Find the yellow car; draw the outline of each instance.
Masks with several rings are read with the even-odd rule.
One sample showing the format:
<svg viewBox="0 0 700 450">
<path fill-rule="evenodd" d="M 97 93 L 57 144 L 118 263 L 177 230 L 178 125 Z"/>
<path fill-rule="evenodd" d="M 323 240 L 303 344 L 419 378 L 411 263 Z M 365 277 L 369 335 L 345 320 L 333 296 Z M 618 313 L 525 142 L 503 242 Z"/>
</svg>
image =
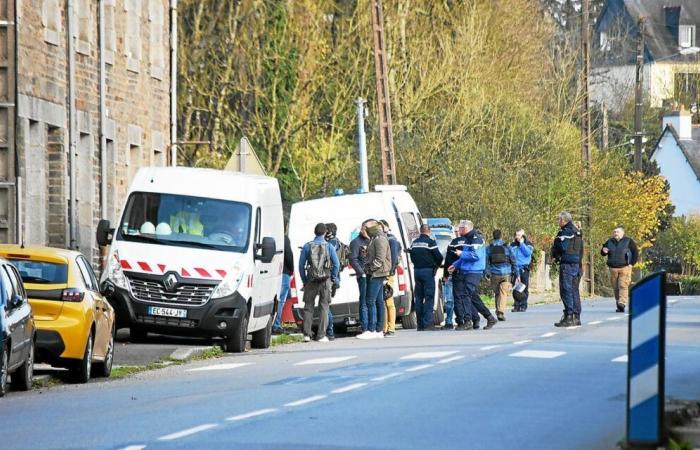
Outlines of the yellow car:
<svg viewBox="0 0 700 450">
<path fill-rule="evenodd" d="M 86 383 L 92 374 L 96 376 L 109 377 L 111 372 L 114 348 L 115 320 L 114 310 L 99 291 L 98 281 L 88 260 L 79 252 L 39 246 L 0 245 L 0 256 L 10 261 L 18 270 L 25 286 L 36 324 L 36 360 L 55 366 L 69 368 L 77 382 Z"/>
</svg>

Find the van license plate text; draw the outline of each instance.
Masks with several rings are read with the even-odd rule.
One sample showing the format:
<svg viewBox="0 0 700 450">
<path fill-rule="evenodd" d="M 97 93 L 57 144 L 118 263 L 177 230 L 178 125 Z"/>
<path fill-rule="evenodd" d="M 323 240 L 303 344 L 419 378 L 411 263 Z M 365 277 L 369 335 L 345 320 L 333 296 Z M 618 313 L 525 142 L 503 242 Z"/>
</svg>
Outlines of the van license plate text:
<svg viewBox="0 0 700 450">
<path fill-rule="evenodd" d="M 148 309 L 148 314 L 151 315 L 168 317 L 185 318 L 187 317 L 187 310 L 170 308 L 159 307 L 149 306 Z"/>
</svg>

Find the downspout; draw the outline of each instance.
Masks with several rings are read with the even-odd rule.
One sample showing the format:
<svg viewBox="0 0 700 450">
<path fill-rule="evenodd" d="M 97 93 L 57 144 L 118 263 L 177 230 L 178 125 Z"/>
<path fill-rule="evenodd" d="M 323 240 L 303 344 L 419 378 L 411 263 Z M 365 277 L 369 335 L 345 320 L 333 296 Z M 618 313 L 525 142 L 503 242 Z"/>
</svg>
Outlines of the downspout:
<svg viewBox="0 0 700 450">
<path fill-rule="evenodd" d="M 170 140 L 171 162 L 171 166 L 177 166 L 177 76 L 177 47 L 178 43 L 177 30 L 178 22 L 177 7 L 177 0 L 170 0 L 170 91 Z"/>
<path fill-rule="evenodd" d="M 108 219 L 108 212 L 107 189 L 108 185 L 107 180 L 108 175 L 106 126 L 106 81 L 105 50 L 105 35 L 104 12 L 104 0 L 98 0 L 98 19 L 99 23 L 98 27 L 99 39 L 99 88 L 100 138 L 101 184 L 100 191 L 101 219 Z"/>
<path fill-rule="evenodd" d="M 67 25 L 68 31 L 67 35 L 68 69 L 68 99 L 69 127 L 68 131 L 69 135 L 69 155 L 68 159 L 69 165 L 69 248 L 73 249 L 77 249 L 77 197 L 76 170 L 75 159 L 77 144 L 76 128 L 75 89 L 75 57 L 74 40 L 75 32 L 74 13 L 75 15 L 73 0 L 67 0 Z"/>
<path fill-rule="evenodd" d="M 19 59 L 19 47 L 20 43 L 19 22 L 20 15 L 19 11 L 20 5 L 20 0 L 14 0 L 14 50 L 14 73 L 14 97 L 13 122 L 15 130 L 13 134 L 14 138 L 14 168 L 15 176 L 15 223 L 16 229 L 15 238 L 17 244 L 24 245 L 23 220 L 23 203 L 22 180 L 19 169 L 19 152 L 17 144 L 17 128 L 19 116 L 18 113 L 18 100 L 19 96 L 18 91 Z"/>
</svg>

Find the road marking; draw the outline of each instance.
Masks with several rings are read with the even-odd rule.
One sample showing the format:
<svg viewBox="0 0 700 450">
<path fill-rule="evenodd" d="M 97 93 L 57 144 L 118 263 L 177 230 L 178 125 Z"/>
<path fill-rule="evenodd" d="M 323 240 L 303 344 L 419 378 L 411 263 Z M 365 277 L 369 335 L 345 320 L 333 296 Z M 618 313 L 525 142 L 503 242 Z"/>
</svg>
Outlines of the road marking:
<svg viewBox="0 0 700 450">
<path fill-rule="evenodd" d="M 204 431 L 214 428 L 218 426 L 217 424 L 204 424 L 199 426 L 194 427 L 164 436 L 158 438 L 158 440 L 163 441 L 169 441 L 174 440 L 185 437 Z"/>
<path fill-rule="evenodd" d="M 421 365 L 410 368 L 405 370 L 405 372 L 414 372 L 426 369 L 432 367 L 434 367 L 434 364 L 423 364 L 425 365 Z"/>
<path fill-rule="evenodd" d="M 611 362 L 615 362 L 626 363 L 628 362 L 628 355 L 624 354 L 626 355 L 622 355 L 611 360 Z"/>
<path fill-rule="evenodd" d="M 278 410 L 274 408 L 269 408 L 267 409 L 263 409 L 259 410 L 230 417 L 224 420 L 229 421 L 239 421 L 271 413 Z"/>
<path fill-rule="evenodd" d="M 532 342 L 532 340 L 526 339 L 527 340 L 514 341 L 513 344 L 516 345 L 521 345 Z"/>
<path fill-rule="evenodd" d="M 459 360 L 463 359 L 465 357 L 462 355 L 458 355 L 456 356 L 455 356 L 438 361 L 438 364 L 445 364 Z"/>
<path fill-rule="evenodd" d="M 674 304 L 678 302 L 678 300 L 677 300 L 673 299 L 675 300 L 671 300 L 670 299 L 669 304 Z"/>
<path fill-rule="evenodd" d="M 142 450 L 146 448 L 146 446 L 144 445 L 132 445 L 130 446 L 124 447 L 124 448 L 120 450 Z"/>
<path fill-rule="evenodd" d="M 614 317 L 610 317 L 605 320 L 609 321 L 613 321 L 622 319 L 622 317 L 620 316 L 616 316 Z"/>
<path fill-rule="evenodd" d="M 526 350 L 518 352 L 508 355 L 512 357 L 528 358 L 551 359 L 559 357 L 567 353 L 565 352 L 552 351 L 532 350 Z"/>
<path fill-rule="evenodd" d="M 317 395 L 315 396 L 314 396 L 303 399 L 285 404 L 284 406 L 288 407 L 292 407 L 299 406 L 318 401 L 327 398 L 327 395 Z"/>
<path fill-rule="evenodd" d="M 307 360 L 294 364 L 296 366 L 312 365 L 335 364 L 353 359 L 354 359 L 358 356 L 342 356 L 340 357 L 330 357 L 313 359 Z"/>
<path fill-rule="evenodd" d="M 547 332 L 549 333 L 545 333 L 539 337 L 543 338 L 546 338 L 554 336 L 558 333 L 556 332 Z"/>
<path fill-rule="evenodd" d="M 347 392 L 361 388 L 367 385 L 369 383 L 356 383 L 340 388 L 336 389 L 332 391 L 330 391 L 334 394 L 339 394 Z"/>
<path fill-rule="evenodd" d="M 572 330 L 581 328 L 581 326 L 579 325 L 575 325 L 577 326 L 565 327 L 566 330 Z"/>
<path fill-rule="evenodd" d="M 491 350 L 500 347 L 500 345 L 491 345 L 489 346 L 485 346 L 480 348 L 480 350 Z"/>
<path fill-rule="evenodd" d="M 188 372 L 211 371 L 230 370 L 250 365 L 253 363 L 226 363 L 228 364 L 211 365 L 185 370 Z"/>
<path fill-rule="evenodd" d="M 380 381 L 384 381 L 388 379 L 394 378 L 399 376 L 403 374 L 399 372 L 395 372 L 389 374 L 378 377 L 371 379 L 371 381 L 379 382 Z"/>
<path fill-rule="evenodd" d="M 603 323 L 603 321 L 599 320 L 595 321 L 593 321 L 588 323 L 587 325 L 597 325 Z"/>
<path fill-rule="evenodd" d="M 420 352 L 411 354 L 400 358 L 402 360 L 430 359 L 444 358 L 455 354 L 459 351 L 437 351 L 435 352 Z"/>
</svg>

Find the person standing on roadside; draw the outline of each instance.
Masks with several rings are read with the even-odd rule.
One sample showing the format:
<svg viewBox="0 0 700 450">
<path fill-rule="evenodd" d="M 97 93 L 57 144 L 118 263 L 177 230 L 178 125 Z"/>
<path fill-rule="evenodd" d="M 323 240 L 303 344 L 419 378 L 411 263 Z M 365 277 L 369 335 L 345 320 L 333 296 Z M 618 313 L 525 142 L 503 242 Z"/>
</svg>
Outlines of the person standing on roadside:
<svg viewBox="0 0 700 450">
<path fill-rule="evenodd" d="M 511 279 L 512 275 L 515 271 L 515 260 L 510 248 L 502 239 L 502 231 L 498 229 L 493 231 L 493 240 L 487 248 L 487 272 L 490 273 L 491 282 L 491 286 L 494 292 L 496 307 L 496 316 L 499 321 L 505 321 L 505 310 L 510 292 L 511 288 Z"/>
<path fill-rule="evenodd" d="M 370 239 L 367 233 L 366 221 L 361 224 L 359 234 L 350 242 L 349 249 L 350 253 L 349 258 L 349 263 L 355 272 L 359 293 L 359 303 L 358 308 L 360 328 L 360 334 L 368 330 L 368 308 L 366 298 L 368 277 L 365 273 L 365 268 L 367 264 L 367 250 L 370 243 Z"/>
<path fill-rule="evenodd" d="M 282 325 L 282 318 L 284 306 L 290 290 L 290 282 L 294 272 L 294 258 L 289 237 L 285 235 L 283 267 L 282 283 L 279 298 L 279 304 L 277 314 L 273 326 L 273 334 L 279 334 L 283 332 Z"/>
<path fill-rule="evenodd" d="M 414 290 L 415 308 L 417 323 L 417 331 L 429 331 L 434 329 L 433 316 L 435 293 L 435 276 L 439 267 L 442 263 L 443 259 L 436 241 L 431 236 L 431 229 L 426 223 L 420 226 L 420 236 L 412 242 L 410 253 L 414 268 L 415 292 Z"/>
<path fill-rule="evenodd" d="M 515 259 L 516 270 L 514 276 L 514 284 L 516 288 L 519 283 L 525 287 L 522 291 L 514 289 L 513 293 L 514 301 L 514 307 L 512 312 L 525 312 L 528 306 L 529 290 L 529 279 L 530 269 L 534 247 L 531 242 L 528 241 L 524 230 L 520 229 L 515 234 L 514 239 L 510 246 Z"/>
<path fill-rule="evenodd" d="M 581 305 L 579 287 L 582 271 L 581 266 L 584 247 L 582 233 L 573 223 L 571 214 L 567 212 L 561 212 L 558 216 L 559 231 L 553 242 L 551 253 L 554 260 L 560 264 L 559 279 L 559 286 L 561 299 L 564 306 L 564 313 L 560 321 L 554 324 L 557 327 L 570 327 L 580 325 Z"/>
<path fill-rule="evenodd" d="M 447 248 L 444 262 L 443 277 L 443 281 L 445 288 L 445 294 L 447 318 L 446 323 L 443 329 L 450 330 L 454 329 L 451 318 L 450 313 L 454 311 L 454 319 L 459 330 L 463 325 L 466 321 L 472 322 L 472 309 L 470 302 L 466 296 L 458 296 L 455 289 L 454 278 L 454 274 L 449 272 L 449 268 L 459 257 L 456 252 L 463 250 L 466 245 L 467 238 L 466 221 L 462 219 L 457 226 L 457 236 L 450 243 Z M 452 299 L 452 310 L 448 305 L 449 300 L 448 295 L 448 291 Z M 463 288 L 463 284 L 459 286 Z"/>
<path fill-rule="evenodd" d="M 391 272 L 385 283 L 393 289 L 385 289 L 386 292 L 391 291 L 392 295 L 385 295 L 384 299 L 386 320 L 384 322 L 383 332 L 385 337 L 395 337 L 396 310 L 393 295 L 393 291 L 394 281 L 402 247 L 397 238 L 391 232 L 390 226 L 386 220 L 382 219 L 380 222 L 389 241 L 391 253 L 392 265 Z"/>
<path fill-rule="evenodd" d="M 299 272 L 302 279 L 304 292 L 303 297 L 304 305 L 303 322 L 304 342 L 309 342 L 312 338 L 312 329 L 316 297 L 319 297 L 320 319 L 317 334 L 317 342 L 329 342 L 329 338 L 325 336 L 328 325 L 328 312 L 331 299 L 331 288 L 333 284 L 339 285 L 339 262 L 334 247 L 325 240 L 325 235 L 327 231 L 325 224 L 319 222 L 314 229 L 315 238 L 303 246 L 299 261 Z"/>
<path fill-rule="evenodd" d="M 374 220 L 366 224 L 368 234 L 371 240 L 368 249 L 367 265 L 365 269 L 365 274 L 369 277 L 368 282 L 367 294 L 368 314 L 368 329 L 357 337 L 360 339 L 368 339 L 383 338 L 384 315 L 385 311 L 384 300 L 384 284 L 391 271 L 392 266 L 390 245 L 388 239 L 384 233 L 382 225 L 378 221 Z"/>
<path fill-rule="evenodd" d="M 621 225 L 614 229 L 612 237 L 606 241 L 601 250 L 601 255 L 607 258 L 607 265 L 609 268 L 611 284 L 613 288 L 617 307 L 616 311 L 624 313 L 629 299 L 629 287 L 631 282 L 632 268 L 638 261 L 639 257 L 639 251 L 635 241 L 625 235 L 625 230 Z"/>
<path fill-rule="evenodd" d="M 334 223 L 328 223 L 326 224 L 327 231 L 324 239 L 335 248 L 339 263 L 339 272 L 342 272 L 348 263 L 348 247 L 337 238 L 337 225 Z M 335 340 L 333 316 L 331 308 L 329 306 L 328 317 L 328 327 L 326 331 L 326 335 L 331 341 Z M 331 288 L 331 303 L 339 286 L 334 283 Z M 338 275 L 338 280 L 341 278 Z"/>
</svg>

